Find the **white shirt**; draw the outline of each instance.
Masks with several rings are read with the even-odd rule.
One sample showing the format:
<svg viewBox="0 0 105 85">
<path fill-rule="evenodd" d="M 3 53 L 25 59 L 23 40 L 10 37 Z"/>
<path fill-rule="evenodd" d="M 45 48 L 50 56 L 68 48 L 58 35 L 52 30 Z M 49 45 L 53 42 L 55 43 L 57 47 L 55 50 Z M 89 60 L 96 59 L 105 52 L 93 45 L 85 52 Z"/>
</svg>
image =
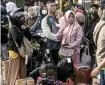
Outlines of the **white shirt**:
<svg viewBox="0 0 105 85">
<path fill-rule="evenodd" d="M 6 8 L 7 12 L 11 12 L 15 10 L 16 8 L 17 10 L 17 8 L 16 4 L 12 2 L 9 2 L 6 4 Z"/>
</svg>

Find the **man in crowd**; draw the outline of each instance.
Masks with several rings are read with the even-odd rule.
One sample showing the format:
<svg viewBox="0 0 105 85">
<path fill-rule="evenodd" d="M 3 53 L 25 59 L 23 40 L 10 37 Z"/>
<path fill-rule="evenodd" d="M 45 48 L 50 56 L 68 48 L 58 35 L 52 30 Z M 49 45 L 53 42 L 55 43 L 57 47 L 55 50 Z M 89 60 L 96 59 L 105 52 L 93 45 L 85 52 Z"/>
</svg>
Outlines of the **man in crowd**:
<svg viewBox="0 0 105 85">
<path fill-rule="evenodd" d="M 30 6 L 28 9 L 28 16 L 30 16 L 26 19 L 26 23 L 29 28 L 31 28 L 34 24 L 36 22 L 37 16 L 37 12 L 33 6 Z"/>
<path fill-rule="evenodd" d="M 50 50 L 52 58 L 56 65 L 58 61 L 58 53 L 60 46 L 60 44 L 58 42 L 54 41 L 53 41 L 55 37 L 55 34 L 58 32 L 59 28 L 57 28 L 55 24 L 56 20 L 54 16 L 54 14 L 56 11 L 56 5 L 54 1 L 52 0 L 51 0 L 47 2 L 48 14 L 42 21 L 41 26 L 42 29 L 45 36 L 46 37 L 48 38 L 47 45 Z"/>
<path fill-rule="evenodd" d="M 85 37 L 88 38 L 89 42 L 90 40 L 89 45 L 90 54 L 92 57 L 92 61 L 93 59 L 92 64 L 92 68 L 94 66 L 95 62 L 95 57 L 93 57 L 93 54 L 95 54 L 95 45 L 93 39 L 92 35 L 93 37 L 93 32 L 96 25 L 99 21 L 100 19 L 98 15 L 98 5 L 96 4 L 92 4 L 94 5 L 91 5 L 89 10 L 89 14 L 86 18 L 85 25 L 84 29 Z"/>
<path fill-rule="evenodd" d="M 94 30 L 93 37 L 94 37 L 94 41 L 97 47 L 96 55 L 97 61 L 98 66 L 95 68 L 91 74 L 93 76 L 97 76 L 100 71 L 100 85 L 105 85 L 105 4 L 102 5 L 103 14 L 101 19 L 97 25 L 96 26 Z"/>
</svg>

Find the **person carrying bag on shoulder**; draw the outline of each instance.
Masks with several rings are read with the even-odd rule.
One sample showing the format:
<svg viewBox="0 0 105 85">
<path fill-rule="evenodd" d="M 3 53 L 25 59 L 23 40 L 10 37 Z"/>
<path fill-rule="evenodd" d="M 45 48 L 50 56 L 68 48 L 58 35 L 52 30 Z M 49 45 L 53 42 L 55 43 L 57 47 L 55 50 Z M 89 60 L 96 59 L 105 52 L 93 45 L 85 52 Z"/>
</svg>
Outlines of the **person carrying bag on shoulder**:
<svg viewBox="0 0 105 85">
<path fill-rule="evenodd" d="M 24 57 L 20 54 L 19 49 L 22 45 L 23 40 L 24 42 L 24 36 L 25 38 L 28 42 L 31 38 L 31 35 L 28 28 L 23 24 L 25 23 L 24 10 L 20 8 L 18 9 L 14 10 L 16 11 L 11 12 L 10 16 L 10 20 L 12 24 L 12 28 L 10 29 L 9 36 L 9 55 L 10 61 L 8 73 L 8 85 L 14 85 L 17 78 L 25 78 L 26 76 L 26 68 L 25 61 L 25 57 Z"/>
</svg>

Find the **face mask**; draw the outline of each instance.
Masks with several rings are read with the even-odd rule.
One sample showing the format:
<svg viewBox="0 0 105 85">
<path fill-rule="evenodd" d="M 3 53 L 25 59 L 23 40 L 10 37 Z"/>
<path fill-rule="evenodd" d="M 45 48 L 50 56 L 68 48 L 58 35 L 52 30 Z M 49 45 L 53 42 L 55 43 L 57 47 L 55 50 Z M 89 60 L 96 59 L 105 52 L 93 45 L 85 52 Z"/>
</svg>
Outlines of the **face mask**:
<svg viewBox="0 0 105 85">
<path fill-rule="evenodd" d="M 60 3 L 56 0 L 55 3 L 58 4 Z"/>
<path fill-rule="evenodd" d="M 80 26 L 84 25 L 84 22 L 79 22 L 79 24 Z"/>
<path fill-rule="evenodd" d="M 23 25 L 25 24 L 25 20 L 20 20 L 20 24 Z"/>
<path fill-rule="evenodd" d="M 91 11 L 91 13 L 93 16 L 98 15 L 98 12 L 96 11 Z"/>
<path fill-rule="evenodd" d="M 42 10 L 42 14 L 45 15 L 47 14 L 47 10 Z"/>
</svg>

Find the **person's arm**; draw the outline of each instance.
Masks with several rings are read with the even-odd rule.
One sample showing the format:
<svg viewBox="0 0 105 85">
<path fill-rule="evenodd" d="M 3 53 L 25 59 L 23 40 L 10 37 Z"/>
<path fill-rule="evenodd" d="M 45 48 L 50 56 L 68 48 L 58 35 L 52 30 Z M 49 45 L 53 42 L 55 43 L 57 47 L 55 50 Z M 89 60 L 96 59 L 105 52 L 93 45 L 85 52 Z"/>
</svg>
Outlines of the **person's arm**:
<svg viewBox="0 0 105 85">
<path fill-rule="evenodd" d="M 41 26 L 43 32 L 46 38 L 47 37 L 49 39 L 57 41 L 56 34 L 52 33 L 49 26 L 48 26 L 46 18 L 45 17 L 42 21 Z"/>
<path fill-rule="evenodd" d="M 60 28 L 56 35 L 57 39 L 60 41 L 61 41 L 63 34 L 64 29 L 66 28 L 65 24 L 64 17 L 61 17 L 59 20 L 59 26 Z"/>
<path fill-rule="evenodd" d="M 94 69 L 91 73 L 91 77 L 96 77 L 102 69 L 103 68 L 105 67 L 105 57 L 104 60 Z"/>
<path fill-rule="evenodd" d="M 104 60 L 96 67 L 101 70 L 101 69 L 105 67 L 105 57 Z"/>
<path fill-rule="evenodd" d="M 98 63 L 98 65 L 91 73 L 91 77 L 96 77 L 102 69 L 103 68 L 105 67 L 105 44 L 104 46 L 105 42 L 105 32 L 104 34 L 105 30 L 105 26 L 104 25 L 101 29 L 101 30 L 99 34 L 100 35 L 97 42 L 97 47 L 101 47 L 102 48 L 96 50 L 101 54 L 98 54 L 102 57 L 103 57 L 102 63 L 101 61 L 99 65 Z"/>
<path fill-rule="evenodd" d="M 24 31 L 25 38 L 26 37 L 29 39 L 27 40 L 31 40 L 31 34 L 29 30 L 31 28 L 26 27 L 28 26 L 22 25 L 21 27 Z"/>
</svg>

